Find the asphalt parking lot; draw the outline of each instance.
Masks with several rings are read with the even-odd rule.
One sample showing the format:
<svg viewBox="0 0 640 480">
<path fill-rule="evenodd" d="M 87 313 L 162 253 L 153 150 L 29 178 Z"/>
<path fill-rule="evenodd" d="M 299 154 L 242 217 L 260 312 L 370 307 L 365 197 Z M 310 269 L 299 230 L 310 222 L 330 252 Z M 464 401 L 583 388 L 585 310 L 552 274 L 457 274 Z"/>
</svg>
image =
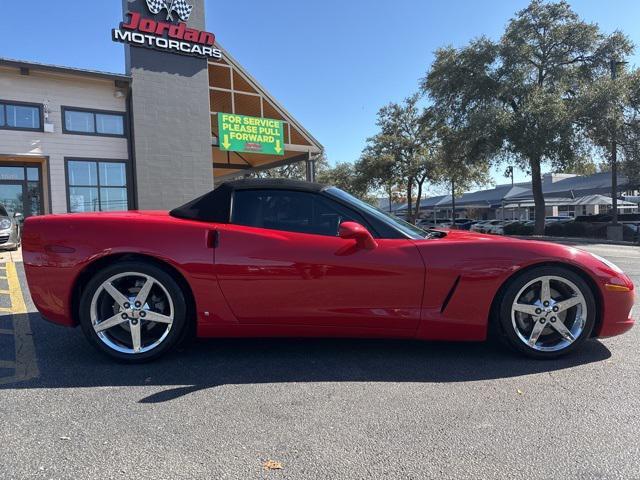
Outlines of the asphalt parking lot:
<svg viewBox="0 0 640 480">
<path fill-rule="evenodd" d="M 374 478 L 536 478 L 625 479 L 640 478 L 640 327 L 618 338 L 590 342 L 573 357 L 544 362 L 528 360 L 487 344 L 437 343 L 349 340 L 202 340 L 155 363 L 130 367 L 114 363 L 94 351 L 78 331 L 46 324 L 32 308 L 19 261 L 0 264 L 0 290 L 9 293 L 16 278 L 22 287 L 25 314 L 0 310 L 0 479 L 134 478 L 301 479 Z M 627 271 L 640 288 L 640 248 L 608 245 L 579 246 L 610 259 Z M 15 289 L 8 300 L 0 293 L 0 307 L 18 308 Z"/>
</svg>

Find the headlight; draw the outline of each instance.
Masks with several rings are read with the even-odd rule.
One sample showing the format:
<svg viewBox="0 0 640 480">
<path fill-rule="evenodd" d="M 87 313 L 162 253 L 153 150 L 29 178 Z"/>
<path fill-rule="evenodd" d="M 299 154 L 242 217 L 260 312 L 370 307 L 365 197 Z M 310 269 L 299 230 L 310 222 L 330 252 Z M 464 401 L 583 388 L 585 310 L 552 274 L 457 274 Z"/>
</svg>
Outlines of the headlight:
<svg viewBox="0 0 640 480">
<path fill-rule="evenodd" d="M 592 256 L 610 268 L 614 271 L 618 273 L 624 273 L 622 269 L 615 264 L 608 260 L 598 255 L 591 253 Z"/>
<path fill-rule="evenodd" d="M 1 230 L 5 230 L 11 228 L 12 224 L 10 220 L 5 218 L 1 220 L 0 221 L 0 228 Z"/>
</svg>

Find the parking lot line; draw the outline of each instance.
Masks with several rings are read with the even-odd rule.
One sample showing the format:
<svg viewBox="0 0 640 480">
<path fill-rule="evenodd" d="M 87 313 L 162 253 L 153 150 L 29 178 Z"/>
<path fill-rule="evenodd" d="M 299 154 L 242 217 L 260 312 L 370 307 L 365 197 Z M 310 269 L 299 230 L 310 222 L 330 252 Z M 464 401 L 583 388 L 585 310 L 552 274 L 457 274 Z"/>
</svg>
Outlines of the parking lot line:
<svg viewBox="0 0 640 480">
<path fill-rule="evenodd" d="M 0 313 L 10 313 L 12 317 L 13 330 L 7 329 L 0 330 L 0 334 L 13 335 L 15 347 L 15 360 L 0 360 L 0 368 L 14 369 L 14 375 L 0 378 L 0 385 L 23 381 L 38 377 L 39 373 L 29 318 L 15 264 L 8 261 L 5 265 L 8 290 L 0 292 L 0 294 L 9 295 L 11 307 L 0 307 Z"/>
</svg>

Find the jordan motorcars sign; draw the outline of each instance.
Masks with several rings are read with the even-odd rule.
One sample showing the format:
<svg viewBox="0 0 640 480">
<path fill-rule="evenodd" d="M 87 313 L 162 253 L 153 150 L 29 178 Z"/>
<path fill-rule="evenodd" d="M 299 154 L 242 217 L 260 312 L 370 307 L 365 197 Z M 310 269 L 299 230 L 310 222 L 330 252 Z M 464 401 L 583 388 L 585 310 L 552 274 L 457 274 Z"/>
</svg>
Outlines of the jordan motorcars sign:
<svg viewBox="0 0 640 480">
<path fill-rule="evenodd" d="M 120 28 L 112 30 L 112 37 L 113 41 L 179 54 L 207 58 L 222 59 L 222 52 L 214 46 L 216 37 L 213 33 L 186 27 L 186 22 L 190 17 L 193 7 L 184 0 L 146 0 L 149 11 L 153 14 L 159 14 L 164 8 L 167 13 L 166 21 L 159 21 L 143 16 L 137 12 L 128 12 L 126 20 L 120 24 Z M 174 22 L 174 12 L 182 21 Z"/>
</svg>

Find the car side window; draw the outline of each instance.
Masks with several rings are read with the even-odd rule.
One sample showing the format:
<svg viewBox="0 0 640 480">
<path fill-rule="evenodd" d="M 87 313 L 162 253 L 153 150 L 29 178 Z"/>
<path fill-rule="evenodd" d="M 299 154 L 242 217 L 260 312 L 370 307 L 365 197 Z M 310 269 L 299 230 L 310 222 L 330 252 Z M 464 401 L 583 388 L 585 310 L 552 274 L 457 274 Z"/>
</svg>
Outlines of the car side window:
<svg viewBox="0 0 640 480">
<path fill-rule="evenodd" d="M 239 190 L 234 193 L 232 208 L 232 223 L 240 225 L 302 233 L 332 236 L 337 236 L 340 222 L 347 221 L 353 221 L 363 223 L 363 219 L 353 212 L 315 193 L 283 190 Z"/>
</svg>

